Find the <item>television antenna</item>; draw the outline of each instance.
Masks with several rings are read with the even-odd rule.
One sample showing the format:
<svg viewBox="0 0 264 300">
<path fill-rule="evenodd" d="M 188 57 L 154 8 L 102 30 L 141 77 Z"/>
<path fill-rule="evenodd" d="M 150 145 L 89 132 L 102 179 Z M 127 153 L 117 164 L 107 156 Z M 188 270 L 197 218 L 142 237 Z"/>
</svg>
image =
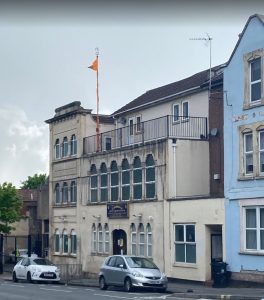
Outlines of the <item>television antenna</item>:
<svg viewBox="0 0 264 300">
<path fill-rule="evenodd" d="M 206 37 L 200 37 L 190 38 L 190 40 L 200 41 L 204 41 L 205 46 L 208 46 L 209 43 L 210 55 L 209 53 L 209 98 L 211 94 L 211 84 L 212 74 L 211 70 L 212 66 L 212 37 L 207 33 L 206 32 Z"/>
</svg>

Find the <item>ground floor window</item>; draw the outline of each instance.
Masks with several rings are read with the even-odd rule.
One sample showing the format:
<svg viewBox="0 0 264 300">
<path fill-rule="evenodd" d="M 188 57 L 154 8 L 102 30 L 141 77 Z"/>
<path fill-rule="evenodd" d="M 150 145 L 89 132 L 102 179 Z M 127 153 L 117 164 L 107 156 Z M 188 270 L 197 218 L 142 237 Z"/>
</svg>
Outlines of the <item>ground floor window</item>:
<svg viewBox="0 0 264 300">
<path fill-rule="evenodd" d="M 104 226 L 100 223 L 96 226 L 94 223 L 92 226 L 92 235 L 91 233 L 92 241 L 92 253 L 103 253 L 108 254 L 109 252 L 109 242 L 110 237 L 108 224 L 105 224 Z"/>
<path fill-rule="evenodd" d="M 193 224 L 175 224 L 175 262 L 186 263 L 196 263 L 196 249 L 195 230 L 195 225 Z"/>
<path fill-rule="evenodd" d="M 57 255 L 76 255 L 77 253 L 77 235 L 75 230 L 73 228 L 71 231 L 69 236 L 68 233 L 67 229 L 64 229 L 61 234 L 59 229 L 56 229 L 54 235 L 54 253 Z"/>
<path fill-rule="evenodd" d="M 249 207 L 245 208 L 245 250 L 262 251 L 264 251 L 264 207 Z"/>
</svg>

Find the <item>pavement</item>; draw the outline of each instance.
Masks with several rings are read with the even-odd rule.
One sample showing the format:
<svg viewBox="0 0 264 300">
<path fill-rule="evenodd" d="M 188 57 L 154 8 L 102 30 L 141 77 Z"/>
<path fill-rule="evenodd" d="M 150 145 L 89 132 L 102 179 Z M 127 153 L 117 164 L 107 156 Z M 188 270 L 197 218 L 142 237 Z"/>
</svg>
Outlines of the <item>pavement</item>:
<svg viewBox="0 0 264 300">
<path fill-rule="evenodd" d="M 242 285 L 238 286 L 218 287 L 213 287 L 198 283 L 193 283 L 178 281 L 174 279 L 169 279 L 168 288 L 168 293 L 176 297 L 184 298 L 189 299 L 215 299 L 250 300 L 264 300 L 264 285 L 249 285 L 246 287 Z M 92 287 L 98 287 L 98 282 L 97 278 L 83 278 L 71 280 L 66 284 L 70 285 Z M 4 281 L 12 281 L 11 273 L 4 272 L 3 274 L 0 274 L 0 283 Z"/>
</svg>

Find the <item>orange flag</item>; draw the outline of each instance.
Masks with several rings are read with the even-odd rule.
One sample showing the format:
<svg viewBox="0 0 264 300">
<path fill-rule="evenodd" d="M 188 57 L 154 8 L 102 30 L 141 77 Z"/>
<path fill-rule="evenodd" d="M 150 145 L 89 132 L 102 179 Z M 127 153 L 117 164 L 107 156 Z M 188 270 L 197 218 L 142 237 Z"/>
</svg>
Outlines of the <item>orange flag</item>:
<svg viewBox="0 0 264 300">
<path fill-rule="evenodd" d="M 98 71 L 98 57 L 93 61 L 92 65 L 87 68 L 89 68 L 95 71 Z"/>
</svg>

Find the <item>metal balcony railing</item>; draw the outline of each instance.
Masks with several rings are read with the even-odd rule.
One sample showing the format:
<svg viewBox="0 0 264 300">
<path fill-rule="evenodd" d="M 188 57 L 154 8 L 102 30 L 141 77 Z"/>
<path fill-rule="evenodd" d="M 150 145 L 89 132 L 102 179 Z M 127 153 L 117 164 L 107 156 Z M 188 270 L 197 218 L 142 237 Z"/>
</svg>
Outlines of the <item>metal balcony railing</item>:
<svg viewBox="0 0 264 300">
<path fill-rule="evenodd" d="M 127 126 L 114 130 L 100 133 L 98 138 L 99 142 L 97 147 L 97 135 L 85 137 L 83 143 L 84 154 L 88 154 L 122 148 L 130 145 L 139 144 L 160 139 L 166 138 L 195 139 L 199 140 L 203 139 L 207 139 L 207 118 L 203 117 L 193 117 L 173 116 L 170 115 L 139 123 L 132 126 Z"/>
</svg>

